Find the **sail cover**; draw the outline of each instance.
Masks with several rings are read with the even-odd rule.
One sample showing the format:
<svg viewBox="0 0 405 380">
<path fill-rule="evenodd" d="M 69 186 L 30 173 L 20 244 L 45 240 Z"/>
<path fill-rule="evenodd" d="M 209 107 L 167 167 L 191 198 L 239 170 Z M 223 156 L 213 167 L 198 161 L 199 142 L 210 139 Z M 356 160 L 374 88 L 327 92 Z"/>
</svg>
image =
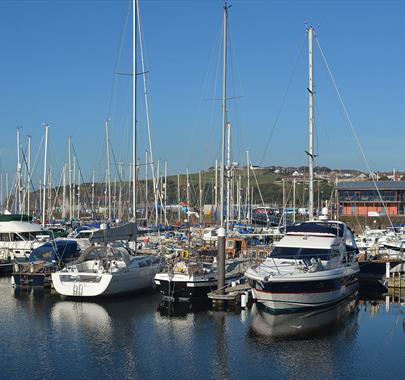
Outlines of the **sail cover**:
<svg viewBox="0 0 405 380">
<path fill-rule="evenodd" d="M 128 223 L 124 225 L 117 227 L 106 229 L 102 229 L 94 232 L 90 239 L 92 243 L 96 242 L 100 243 L 104 243 L 114 241 L 136 241 L 137 235 L 137 227 L 136 223 Z"/>
</svg>

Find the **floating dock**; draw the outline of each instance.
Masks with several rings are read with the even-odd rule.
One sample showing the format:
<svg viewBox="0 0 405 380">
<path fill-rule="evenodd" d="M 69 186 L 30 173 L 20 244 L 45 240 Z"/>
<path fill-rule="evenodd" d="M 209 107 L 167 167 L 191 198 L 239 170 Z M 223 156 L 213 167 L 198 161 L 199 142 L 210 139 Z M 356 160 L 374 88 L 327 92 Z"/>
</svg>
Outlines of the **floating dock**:
<svg viewBox="0 0 405 380">
<path fill-rule="evenodd" d="M 249 299 L 251 291 L 251 286 L 247 283 L 243 283 L 245 284 L 240 284 L 232 286 L 228 286 L 224 288 L 213 291 L 207 294 L 208 298 L 212 300 L 214 303 L 221 302 L 226 302 L 238 304 L 240 303 L 242 307 L 246 307 L 246 305 Z"/>
</svg>

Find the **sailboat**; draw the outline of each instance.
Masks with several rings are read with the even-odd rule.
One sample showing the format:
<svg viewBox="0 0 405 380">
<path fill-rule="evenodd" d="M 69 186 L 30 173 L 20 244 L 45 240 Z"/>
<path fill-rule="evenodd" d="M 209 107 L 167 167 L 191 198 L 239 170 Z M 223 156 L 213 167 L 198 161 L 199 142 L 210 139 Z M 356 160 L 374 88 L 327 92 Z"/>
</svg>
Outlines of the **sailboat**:
<svg viewBox="0 0 405 380">
<path fill-rule="evenodd" d="M 280 241 L 274 244 L 274 248 L 270 255 L 262 264 L 249 268 L 245 274 L 248 279 L 252 289 L 254 298 L 261 304 L 275 312 L 290 312 L 311 308 L 324 307 L 339 302 L 354 293 L 358 288 L 358 281 L 356 275 L 359 271 L 359 266 L 356 260 L 358 251 L 353 233 L 345 223 L 337 221 L 328 221 L 328 209 L 324 208 L 318 221 L 313 219 L 313 188 L 314 148 L 313 135 L 314 125 L 313 108 L 314 96 L 312 74 L 312 51 L 313 27 L 308 27 L 309 63 L 309 149 L 308 153 L 309 159 L 309 221 L 293 226 L 286 227 L 286 234 Z"/>
<path fill-rule="evenodd" d="M 60 295 L 76 297 L 90 297 L 107 296 L 138 291 L 152 287 L 154 277 L 161 267 L 161 259 L 156 256 L 133 255 L 128 246 L 117 241 L 136 241 L 137 232 L 135 223 L 129 223 L 122 226 L 94 232 L 92 238 L 93 245 L 84 251 L 78 259 L 58 272 L 52 273 L 52 282 L 55 289 Z"/>
<path fill-rule="evenodd" d="M 159 273 L 155 276 L 155 283 L 156 287 L 163 295 L 172 299 L 189 299 L 206 297 L 207 293 L 218 288 L 221 292 L 226 285 L 240 278 L 245 270 L 246 261 L 242 258 L 238 258 L 225 262 L 225 246 L 226 236 L 224 218 L 224 195 L 225 129 L 229 130 L 229 126 L 226 120 L 227 109 L 226 105 L 227 95 L 227 53 L 228 11 L 229 7 L 226 1 L 224 3 L 223 42 L 223 85 L 222 108 L 222 142 L 221 179 L 220 183 L 221 187 L 220 194 L 220 227 L 216 235 L 218 253 L 216 262 L 204 262 L 200 256 L 195 260 L 176 260 L 172 265 L 167 267 L 165 272 Z M 228 148 L 228 162 L 230 159 L 230 153 Z M 227 218 L 229 219 L 229 208 L 228 206 Z M 229 221 L 225 224 L 229 225 Z"/>
<path fill-rule="evenodd" d="M 61 295 L 77 297 L 93 297 L 114 295 L 138 291 L 152 287 L 154 277 L 161 268 L 161 257 L 149 255 L 136 255 L 137 226 L 136 221 L 136 182 L 137 178 L 136 161 L 137 134 L 136 129 L 136 32 L 138 4 L 138 0 L 133 0 L 133 69 L 132 73 L 133 83 L 133 93 L 132 124 L 133 128 L 132 149 L 132 215 L 133 221 L 122 226 L 108 229 L 104 229 L 93 232 L 91 238 L 92 244 L 75 262 L 61 270 L 52 274 L 52 282 L 56 291 Z M 129 247 L 129 242 L 134 242 L 134 252 Z M 119 243 L 119 241 L 127 241 L 127 245 Z"/>
</svg>

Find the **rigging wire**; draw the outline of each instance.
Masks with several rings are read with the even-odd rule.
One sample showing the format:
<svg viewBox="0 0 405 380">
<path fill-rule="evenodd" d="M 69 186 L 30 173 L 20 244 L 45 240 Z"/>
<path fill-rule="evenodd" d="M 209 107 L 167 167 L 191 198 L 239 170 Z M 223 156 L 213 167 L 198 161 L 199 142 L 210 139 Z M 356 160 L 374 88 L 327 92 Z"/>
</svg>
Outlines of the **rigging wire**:
<svg viewBox="0 0 405 380">
<path fill-rule="evenodd" d="M 359 149 L 370 174 L 372 173 L 372 171 L 361 144 L 357 133 L 352 122 L 349 114 L 346 107 L 331 70 L 319 41 L 315 33 L 315 40 L 320 52 L 324 63 L 333 85 L 346 118 L 347 123 L 351 130 Z M 393 224 L 390 217 L 388 211 L 387 213 L 387 208 L 376 182 L 374 176 L 371 176 L 372 181 L 380 199 L 387 216 L 389 223 L 393 228 Z"/>
<path fill-rule="evenodd" d="M 279 108 L 269 136 L 267 141 L 265 147 L 259 166 L 263 164 L 268 148 L 276 128 L 280 119 L 281 114 L 284 108 L 286 101 L 295 73 L 300 58 L 306 41 L 306 37 L 305 37 L 300 47 L 294 63 L 292 69 L 290 76 L 288 80 L 286 89 L 283 95 L 281 103 Z"/>
</svg>

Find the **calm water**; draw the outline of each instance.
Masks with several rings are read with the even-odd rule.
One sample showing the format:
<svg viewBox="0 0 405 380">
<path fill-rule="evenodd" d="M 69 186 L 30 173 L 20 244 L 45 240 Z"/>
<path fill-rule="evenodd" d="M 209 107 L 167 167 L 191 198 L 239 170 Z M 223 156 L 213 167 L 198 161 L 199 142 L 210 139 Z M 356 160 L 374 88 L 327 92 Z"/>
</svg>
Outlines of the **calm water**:
<svg viewBox="0 0 405 380">
<path fill-rule="evenodd" d="M 246 311 L 221 312 L 211 310 L 205 306 L 163 305 L 160 295 L 152 293 L 95 302 L 76 302 L 63 299 L 53 292 L 39 290 L 18 292 L 11 288 L 8 278 L 0 278 L 0 379 L 29 378 L 33 379 L 100 378 L 122 379 L 126 378 L 145 379 L 255 379 L 306 378 L 310 379 L 341 378 L 405 378 L 405 307 L 397 303 L 386 304 L 385 295 L 366 300 L 363 296 L 322 312 L 282 316 L 275 316 L 262 311 L 255 306 Z"/>
</svg>

